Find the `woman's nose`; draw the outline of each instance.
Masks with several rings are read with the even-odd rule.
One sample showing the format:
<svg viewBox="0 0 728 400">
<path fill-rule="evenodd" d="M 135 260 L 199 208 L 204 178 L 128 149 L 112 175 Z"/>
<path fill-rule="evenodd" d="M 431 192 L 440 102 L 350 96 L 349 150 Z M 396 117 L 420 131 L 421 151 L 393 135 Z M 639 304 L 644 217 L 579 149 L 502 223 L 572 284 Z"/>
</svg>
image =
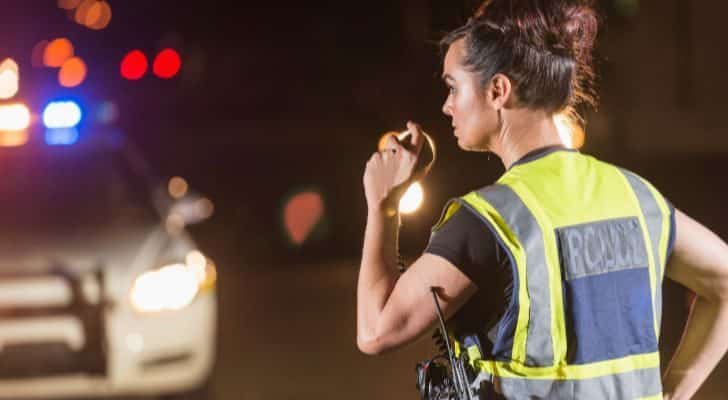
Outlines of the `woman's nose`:
<svg viewBox="0 0 728 400">
<path fill-rule="evenodd" d="M 448 100 L 446 100 L 443 105 L 442 107 L 442 111 L 445 115 L 450 116 L 451 116 L 450 108 Z"/>
</svg>

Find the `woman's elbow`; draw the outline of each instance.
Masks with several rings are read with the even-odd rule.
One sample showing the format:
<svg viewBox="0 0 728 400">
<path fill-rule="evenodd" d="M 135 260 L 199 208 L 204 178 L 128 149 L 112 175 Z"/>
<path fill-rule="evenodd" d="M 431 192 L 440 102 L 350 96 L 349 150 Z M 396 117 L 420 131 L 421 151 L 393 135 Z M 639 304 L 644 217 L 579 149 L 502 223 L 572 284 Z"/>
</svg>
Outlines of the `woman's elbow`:
<svg viewBox="0 0 728 400">
<path fill-rule="evenodd" d="M 362 353 L 373 356 L 380 355 L 384 354 L 396 348 L 396 344 L 389 341 L 382 337 L 364 337 L 360 335 L 357 338 L 357 344 L 358 348 Z"/>
<path fill-rule="evenodd" d="M 380 355 L 383 351 L 382 347 L 374 340 L 367 340 L 360 338 L 362 337 L 357 337 L 357 346 L 359 350 L 363 353 L 367 355 Z"/>
<path fill-rule="evenodd" d="M 405 345 L 409 340 L 408 319 L 397 319 L 385 318 L 379 320 L 377 324 L 369 330 L 359 328 L 357 335 L 357 346 L 361 352 L 370 355 L 381 355 L 397 349 Z"/>
</svg>

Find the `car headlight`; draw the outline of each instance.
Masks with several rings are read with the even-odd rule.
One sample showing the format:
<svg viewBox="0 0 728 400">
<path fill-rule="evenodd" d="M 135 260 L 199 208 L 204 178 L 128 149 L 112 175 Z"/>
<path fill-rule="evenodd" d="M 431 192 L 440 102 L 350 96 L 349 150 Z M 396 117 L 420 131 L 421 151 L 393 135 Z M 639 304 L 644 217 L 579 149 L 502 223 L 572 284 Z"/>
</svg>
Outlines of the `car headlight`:
<svg viewBox="0 0 728 400">
<path fill-rule="evenodd" d="M 168 310 L 179 310 L 189 305 L 199 292 L 214 287 L 216 279 L 216 271 L 214 263 L 198 251 L 192 251 L 186 255 L 184 263 L 169 264 L 158 269 L 145 272 L 136 278 L 131 290 L 130 296 L 131 304 L 138 312 L 156 312 Z"/>
</svg>

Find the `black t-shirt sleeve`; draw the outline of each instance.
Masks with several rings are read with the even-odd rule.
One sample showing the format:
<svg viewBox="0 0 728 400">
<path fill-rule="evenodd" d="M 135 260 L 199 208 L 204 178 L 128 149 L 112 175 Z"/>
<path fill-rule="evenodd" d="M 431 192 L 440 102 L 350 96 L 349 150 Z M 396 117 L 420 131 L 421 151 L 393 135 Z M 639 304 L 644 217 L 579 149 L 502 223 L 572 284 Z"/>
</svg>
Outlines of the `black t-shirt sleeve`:
<svg viewBox="0 0 728 400">
<path fill-rule="evenodd" d="M 490 281 L 492 286 L 492 268 L 498 265 L 497 243 L 495 237 L 482 220 L 470 211 L 464 208 L 460 208 L 438 229 L 433 232 L 425 252 L 437 255 L 446 259 L 460 270 L 481 289 L 485 289 Z M 491 277 L 488 279 L 489 268 Z"/>
</svg>

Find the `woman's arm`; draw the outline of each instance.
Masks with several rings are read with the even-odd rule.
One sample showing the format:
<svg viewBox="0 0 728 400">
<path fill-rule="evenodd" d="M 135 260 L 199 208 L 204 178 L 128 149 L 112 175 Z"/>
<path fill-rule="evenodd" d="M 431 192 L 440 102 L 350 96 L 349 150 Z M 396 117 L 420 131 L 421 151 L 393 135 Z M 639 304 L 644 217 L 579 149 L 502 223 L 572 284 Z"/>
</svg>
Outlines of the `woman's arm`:
<svg viewBox="0 0 728 400">
<path fill-rule="evenodd" d="M 438 319 L 430 288 L 434 287 L 438 288 L 440 305 L 446 318 L 450 316 L 466 302 L 476 291 L 476 286 L 466 275 L 444 258 L 426 252 L 401 275 L 396 265 L 396 241 L 398 225 L 396 217 L 387 217 L 385 213 L 371 210 L 368 217 L 357 294 L 357 343 L 360 350 L 368 354 L 378 354 L 407 344 L 431 329 Z"/>
<path fill-rule="evenodd" d="M 665 398 L 670 400 L 689 399 L 693 396 L 723 356 L 728 348 L 728 245 L 712 232 L 680 211 L 676 210 L 676 235 L 674 248 L 666 269 L 666 275 L 695 292 L 697 296 L 689 315 L 681 341 L 668 367 L 663 380 Z"/>
<path fill-rule="evenodd" d="M 413 149 L 406 149 L 393 139 L 389 142 L 387 151 L 373 154 L 367 165 L 364 176 L 364 185 L 368 208 L 368 214 L 357 291 L 357 343 L 360 350 L 368 354 L 378 354 L 410 342 L 431 328 L 436 319 L 435 307 L 430 288 L 437 287 L 444 315 L 449 317 L 476 291 L 475 286 L 465 274 L 443 258 L 429 254 L 423 255 L 401 276 L 397 266 L 397 237 L 400 217 L 395 211 L 401 195 L 413 178 L 414 167 L 424 140 L 419 126 L 410 122 L 408 128 L 412 134 Z"/>
</svg>

